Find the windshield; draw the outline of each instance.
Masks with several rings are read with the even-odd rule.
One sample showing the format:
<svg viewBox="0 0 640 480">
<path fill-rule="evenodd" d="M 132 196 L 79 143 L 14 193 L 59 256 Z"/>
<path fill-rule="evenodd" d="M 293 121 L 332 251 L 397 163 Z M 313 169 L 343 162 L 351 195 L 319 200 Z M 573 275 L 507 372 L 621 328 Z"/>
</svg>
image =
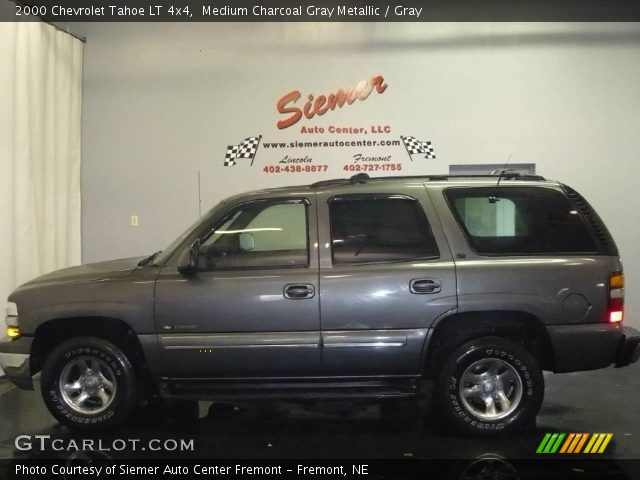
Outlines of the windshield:
<svg viewBox="0 0 640 480">
<path fill-rule="evenodd" d="M 220 202 L 210 210 L 204 216 L 199 218 L 191 225 L 177 238 L 160 253 L 155 259 L 151 265 L 160 265 L 167 261 L 177 247 L 204 221 L 224 202 Z"/>
</svg>

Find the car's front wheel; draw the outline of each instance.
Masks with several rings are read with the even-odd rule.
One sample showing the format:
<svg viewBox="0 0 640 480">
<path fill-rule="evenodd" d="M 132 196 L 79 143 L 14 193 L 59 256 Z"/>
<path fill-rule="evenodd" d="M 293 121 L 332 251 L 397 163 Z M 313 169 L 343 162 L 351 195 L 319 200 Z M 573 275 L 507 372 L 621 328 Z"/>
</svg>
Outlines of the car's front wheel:
<svg viewBox="0 0 640 480">
<path fill-rule="evenodd" d="M 137 393 L 134 369 L 125 353 L 114 344 L 104 339 L 95 337 L 76 337 L 63 342 L 48 355 L 42 370 L 41 387 L 44 401 L 53 416 L 61 423 L 71 428 L 84 430 L 113 427 L 121 423 L 128 415 L 136 403 Z"/>
<path fill-rule="evenodd" d="M 541 405 L 544 394 L 544 381 L 541 370 L 535 360 L 524 348 L 509 340 L 498 337 L 483 337 L 469 342 L 454 350 L 445 360 L 438 379 L 436 391 L 439 406 L 447 419 L 465 433 L 492 434 L 520 429 L 533 421 Z"/>
</svg>

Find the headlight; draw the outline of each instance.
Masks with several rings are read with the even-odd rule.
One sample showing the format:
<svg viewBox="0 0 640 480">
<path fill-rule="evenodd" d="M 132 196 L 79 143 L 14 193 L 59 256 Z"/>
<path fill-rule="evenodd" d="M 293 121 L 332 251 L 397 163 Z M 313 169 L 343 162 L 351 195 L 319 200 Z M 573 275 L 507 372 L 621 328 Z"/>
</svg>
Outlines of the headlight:
<svg viewBox="0 0 640 480">
<path fill-rule="evenodd" d="M 6 315 L 5 322 L 7 326 L 7 336 L 12 339 L 15 339 L 21 336 L 21 331 L 19 325 L 19 321 L 17 305 L 13 302 L 8 302 L 6 309 Z"/>
</svg>

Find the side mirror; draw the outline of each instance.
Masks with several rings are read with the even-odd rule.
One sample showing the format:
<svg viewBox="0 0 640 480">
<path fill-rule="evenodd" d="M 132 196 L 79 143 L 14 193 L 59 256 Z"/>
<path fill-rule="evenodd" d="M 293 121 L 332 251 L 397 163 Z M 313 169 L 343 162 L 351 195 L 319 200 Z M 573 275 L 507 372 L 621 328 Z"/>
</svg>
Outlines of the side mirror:
<svg viewBox="0 0 640 480">
<path fill-rule="evenodd" d="M 192 274 L 197 273 L 198 269 L 198 259 L 199 253 L 200 241 L 198 238 L 191 246 L 182 253 L 179 259 L 178 266 L 178 271 L 183 274 Z"/>
<path fill-rule="evenodd" d="M 255 239 L 252 233 L 243 232 L 239 234 L 239 246 L 242 251 L 250 251 L 255 249 Z"/>
</svg>

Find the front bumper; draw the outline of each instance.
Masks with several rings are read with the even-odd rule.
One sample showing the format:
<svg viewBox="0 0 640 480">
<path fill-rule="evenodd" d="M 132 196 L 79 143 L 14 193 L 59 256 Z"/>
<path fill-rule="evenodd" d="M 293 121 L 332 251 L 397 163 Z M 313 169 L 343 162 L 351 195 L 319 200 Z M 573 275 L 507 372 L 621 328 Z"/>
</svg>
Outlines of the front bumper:
<svg viewBox="0 0 640 480">
<path fill-rule="evenodd" d="M 618 368 L 624 367 L 636 362 L 640 359 L 640 332 L 630 327 L 625 327 L 624 332 L 624 337 L 621 341 L 616 357 L 615 363 L 615 367 Z"/>
<path fill-rule="evenodd" d="M 0 366 L 9 380 L 22 389 L 33 390 L 33 384 L 30 361 L 30 356 L 31 346 L 33 341 L 33 337 L 19 337 L 21 338 L 0 343 Z"/>
</svg>

